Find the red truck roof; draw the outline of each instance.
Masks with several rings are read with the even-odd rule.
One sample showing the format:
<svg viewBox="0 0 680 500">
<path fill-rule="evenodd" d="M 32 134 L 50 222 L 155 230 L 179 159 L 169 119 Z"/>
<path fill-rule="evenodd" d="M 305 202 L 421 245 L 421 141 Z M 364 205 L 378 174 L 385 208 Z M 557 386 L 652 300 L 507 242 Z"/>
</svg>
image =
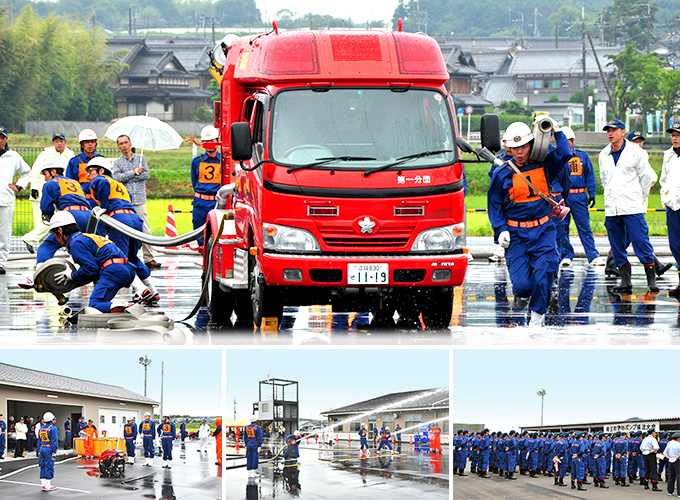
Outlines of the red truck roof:
<svg viewBox="0 0 680 500">
<path fill-rule="evenodd" d="M 400 32 L 366 31 L 292 31 L 255 37 L 242 37 L 230 49 L 229 59 L 234 65 L 234 79 L 241 84 L 255 83 L 262 84 L 303 82 L 313 85 L 320 84 L 377 81 L 399 84 L 428 84 L 443 85 L 449 77 L 439 46 L 435 40 L 425 35 Z"/>
</svg>

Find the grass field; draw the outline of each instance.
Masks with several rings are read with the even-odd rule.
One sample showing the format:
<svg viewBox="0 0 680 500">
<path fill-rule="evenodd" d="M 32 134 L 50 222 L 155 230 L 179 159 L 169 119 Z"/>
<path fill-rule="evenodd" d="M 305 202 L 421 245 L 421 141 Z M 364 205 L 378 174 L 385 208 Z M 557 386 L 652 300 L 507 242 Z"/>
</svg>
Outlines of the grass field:
<svg viewBox="0 0 680 500">
<path fill-rule="evenodd" d="M 152 234 L 161 236 L 165 234 L 168 205 L 172 203 L 174 210 L 190 211 L 193 192 L 191 186 L 189 168 L 192 157 L 192 147 L 186 143 L 177 150 L 156 152 L 148 151 L 144 153 L 149 163 L 151 178 L 147 184 L 147 206 Z M 466 201 L 468 208 L 486 208 L 486 194 L 489 184 L 489 163 L 467 163 L 465 167 L 468 187 Z M 50 144 L 50 137 L 33 137 L 11 134 L 10 146 L 16 148 L 28 163 L 32 164 L 44 145 Z M 18 199 L 13 226 L 13 235 L 22 235 L 32 229 L 32 221 L 30 203 L 27 199 Z M 493 234 L 486 212 L 467 213 L 468 236 L 488 236 Z M 646 217 L 651 235 L 667 235 L 667 230 L 664 213 L 648 213 Z M 192 230 L 191 213 L 181 213 L 175 215 L 178 234 L 183 234 Z M 595 235 L 604 235 L 604 212 L 591 212 L 591 225 Z M 106 156 L 116 158 L 119 154 L 114 142 L 107 139 L 100 139 L 98 149 Z M 589 150 L 598 183 L 597 208 L 603 208 L 603 199 L 599 182 L 599 168 L 597 162 L 597 151 Z M 650 151 L 650 163 L 657 173 L 660 174 L 662 157 L 661 150 Z M 658 192 L 659 188 L 658 182 L 652 188 L 649 203 L 649 208 L 661 208 Z M 77 142 L 75 138 L 68 138 L 68 146 L 77 149 Z M 571 234 L 576 235 L 576 229 L 572 221 Z"/>
</svg>

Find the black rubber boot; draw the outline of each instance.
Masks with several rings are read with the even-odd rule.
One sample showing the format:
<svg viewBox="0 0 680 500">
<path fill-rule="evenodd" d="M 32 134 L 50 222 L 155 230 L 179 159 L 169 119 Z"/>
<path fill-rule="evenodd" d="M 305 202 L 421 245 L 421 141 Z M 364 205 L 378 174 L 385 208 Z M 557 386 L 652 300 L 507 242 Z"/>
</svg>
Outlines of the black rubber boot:
<svg viewBox="0 0 680 500">
<path fill-rule="evenodd" d="M 559 480 L 559 486 L 564 487 L 568 486 L 564 483 L 564 478 L 562 477 L 560 477 Z"/>
<path fill-rule="evenodd" d="M 659 287 L 656 283 L 656 274 L 654 271 L 654 266 L 645 266 L 645 274 L 647 277 L 647 287 L 649 287 L 649 291 L 654 293 L 659 291 Z"/>
<path fill-rule="evenodd" d="M 583 487 L 583 481 L 577 481 L 577 486 L 578 484 L 577 490 L 580 491 L 587 491 L 587 489 Z"/>
<path fill-rule="evenodd" d="M 604 480 L 600 480 L 599 483 L 599 487 L 602 488 L 609 488 L 608 484 L 607 486 Z"/>
<path fill-rule="evenodd" d="M 624 477 L 622 477 L 620 486 L 624 487 L 628 487 L 631 485 L 627 484 L 626 483 L 626 478 Z"/>
<path fill-rule="evenodd" d="M 575 480 L 573 479 L 571 479 L 571 489 L 576 489 Z"/>
<path fill-rule="evenodd" d="M 593 484 L 587 480 L 587 476 L 583 479 L 582 483 L 586 485 L 588 485 Z"/>
<path fill-rule="evenodd" d="M 556 477 L 554 479 L 554 485 L 558 485 L 559 483 L 559 479 L 560 478 Z"/>
<path fill-rule="evenodd" d="M 664 264 L 659 261 L 655 255 L 654 256 L 654 268 L 656 276 L 660 277 L 672 267 L 673 267 L 673 264 L 671 263 Z"/>
<path fill-rule="evenodd" d="M 458 475 L 464 477 L 468 475 L 464 471 L 464 469 L 459 469 Z"/>
<path fill-rule="evenodd" d="M 677 286 L 669 290 L 668 295 L 670 297 L 677 298 L 675 299 L 680 300 L 680 284 Z M 678 272 L 679 279 L 680 281 L 680 269 Z"/>
<path fill-rule="evenodd" d="M 516 476 L 515 478 L 514 475 L 514 471 L 508 473 L 508 477 L 506 477 L 510 480 L 517 480 Z"/>
<path fill-rule="evenodd" d="M 612 289 L 615 293 L 627 295 L 632 293 L 632 269 L 629 263 L 619 268 L 620 276 L 620 280 L 618 284 Z"/>
<path fill-rule="evenodd" d="M 652 486 L 652 491 L 662 491 L 659 487 L 658 489 L 658 484 L 655 482 L 653 482 Z"/>
<path fill-rule="evenodd" d="M 607 259 L 605 267 L 605 277 L 609 277 L 613 276 L 618 278 L 620 275 L 618 268 L 615 266 L 613 258 L 612 252 L 608 252 Z"/>
</svg>

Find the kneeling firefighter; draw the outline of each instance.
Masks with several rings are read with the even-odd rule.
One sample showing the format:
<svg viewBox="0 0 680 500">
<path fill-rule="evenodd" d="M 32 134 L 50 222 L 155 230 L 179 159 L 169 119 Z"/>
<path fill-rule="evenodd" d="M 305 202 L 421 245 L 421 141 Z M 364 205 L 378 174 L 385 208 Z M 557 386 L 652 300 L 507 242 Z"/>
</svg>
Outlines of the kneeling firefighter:
<svg viewBox="0 0 680 500">
<path fill-rule="evenodd" d="M 66 284 L 71 280 L 78 286 L 83 286 L 91 282 L 96 282 L 90 297 L 89 306 L 104 312 L 123 312 L 127 306 L 120 305 L 114 306 L 111 302 L 121 288 L 129 287 L 135 277 L 135 272 L 132 266 L 128 264 L 127 258 L 113 242 L 105 237 L 93 234 L 82 233 L 73 216 L 70 212 L 63 211 L 55 214 L 52 218 L 50 224 L 50 230 L 54 237 L 61 246 L 65 247 L 74 260 L 80 267 L 74 271 L 69 267 L 55 275 L 55 283 L 60 284 Z"/>
<path fill-rule="evenodd" d="M 532 151 L 535 146 L 535 137 L 528 125 L 517 121 L 507 128 L 505 144 L 513 156 L 493 172 L 488 193 L 488 213 L 496 241 L 506 248 L 505 256 L 514 291 L 516 305 L 522 309 L 528 304 L 531 312 L 530 327 L 540 327 L 549 305 L 552 285 L 558 268 L 558 256 L 556 248 L 556 229 L 551 215 L 563 218 L 569 211 L 549 197 L 549 187 L 554 179 L 560 177 L 571 154 L 569 143 L 557 124 L 545 115 L 537 124 L 536 129 L 549 134 L 551 128 L 557 147 L 546 145 L 544 136 L 540 138 L 545 149 L 545 158 L 533 160 Z"/>
</svg>

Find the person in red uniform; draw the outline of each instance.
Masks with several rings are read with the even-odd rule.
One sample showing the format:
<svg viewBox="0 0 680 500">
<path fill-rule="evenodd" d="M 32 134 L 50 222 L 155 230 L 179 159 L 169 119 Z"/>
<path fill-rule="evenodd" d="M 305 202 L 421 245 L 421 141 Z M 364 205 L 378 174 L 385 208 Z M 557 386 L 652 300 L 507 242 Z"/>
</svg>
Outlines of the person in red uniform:
<svg viewBox="0 0 680 500">
<path fill-rule="evenodd" d="M 442 450 L 440 441 L 441 431 L 438 425 L 436 423 L 431 426 L 431 433 L 432 435 L 430 441 L 431 453 L 437 453 L 441 454 Z"/>
<path fill-rule="evenodd" d="M 86 458 L 92 459 L 94 456 L 94 447 L 95 439 L 98 438 L 98 433 L 97 429 L 94 425 L 92 420 L 90 419 L 87 424 L 87 426 L 81 431 L 85 440 L 84 445 L 84 449 Z"/>
<path fill-rule="evenodd" d="M 220 467 L 222 464 L 223 457 L 222 448 L 222 418 L 216 418 L 215 420 L 216 426 L 216 430 L 212 433 L 216 440 L 216 445 L 217 463 Z"/>
</svg>

